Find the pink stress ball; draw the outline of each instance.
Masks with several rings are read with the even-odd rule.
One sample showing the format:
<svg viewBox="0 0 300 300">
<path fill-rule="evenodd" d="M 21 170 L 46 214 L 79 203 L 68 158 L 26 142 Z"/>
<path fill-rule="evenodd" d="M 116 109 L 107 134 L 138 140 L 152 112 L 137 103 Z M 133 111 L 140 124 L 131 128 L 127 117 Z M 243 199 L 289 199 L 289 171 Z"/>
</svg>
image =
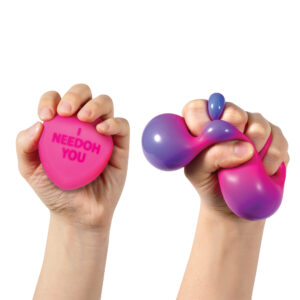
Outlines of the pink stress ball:
<svg viewBox="0 0 300 300">
<path fill-rule="evenodd" d="M 110 158 L 113 148 L 112 136 L 105 136 L 98 133 L 95 127 L 102 120 L 98 119 L 92 123 L 81 122 L 77 117 L 62 117 L 58 115 L 50 121 L 45 121 L 42 135 L 40 139 L 38 149 L 41 162 L 46 173 L 51 181 L 57 186 L 63 190 L 73 190 L 85 186 L 98 177 L 104 169 Z"/>
</svg>

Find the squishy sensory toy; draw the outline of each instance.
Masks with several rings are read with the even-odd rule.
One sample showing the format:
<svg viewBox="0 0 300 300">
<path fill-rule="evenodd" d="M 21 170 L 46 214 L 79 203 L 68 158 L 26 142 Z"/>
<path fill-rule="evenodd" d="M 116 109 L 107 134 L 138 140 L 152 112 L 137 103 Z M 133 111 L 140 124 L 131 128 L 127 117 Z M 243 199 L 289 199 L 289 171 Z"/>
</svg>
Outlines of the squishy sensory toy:
<svg viewBox="0 0 300 300">
<path fill-rule="evenodd" d="M 219 119 L 221 116 L 225 106 L 225 99 L 221 94 L 217 93 L 211 95 L 208 101 L 208 112 L 211 120 L 205 127 L 200 135 L 196 137 L 191 135 L 187 128 L 183 118 L 174 114 L 161 114 L 151 120 L 147 125 L 143 133 L 142 140 L 142 144 L 144 153 L 149 162 L 156 167 L 163 170 L 175 170 L 183 167 L 190 163 L 200 152 L 212 145 L 221 142 L 233 140 L 241 140 L 249 142 L 253 145 L 251 140 L 228 122 Z M 218 179 L 223 198 L 232 212 L 241 217 L 250 220 L 264 219 L 270 216 L 279 208 L 282 199 L 286 172 L 286 168 L 283 162 L 277 171 L 273 176 L 269 176 L 266 172 L 263 165 L 262 160 L 272 140 L 271 134 L 264 148 L 259 153 L 255 150 L 253 157 L 245 163 L 235 168 L 222 169 L 218 171 Z"/>
<path fill-rule="evenodd" d="M 86 185 L 98 177 L 105 167 L 108 162 L 112 152 L 113 144 L 111 136 L 104 136 L 97 132 L 96 126 L 100 119 L 92 123 L 81 122 L 77 117 L 62 117 L 58 115 L 50 121 L 45 121 L 42 135 L 39 142 L 39 156 L 44 169 L 49 178 L 55 185 L 64 190 L 72 190 Z"/>
</svg>

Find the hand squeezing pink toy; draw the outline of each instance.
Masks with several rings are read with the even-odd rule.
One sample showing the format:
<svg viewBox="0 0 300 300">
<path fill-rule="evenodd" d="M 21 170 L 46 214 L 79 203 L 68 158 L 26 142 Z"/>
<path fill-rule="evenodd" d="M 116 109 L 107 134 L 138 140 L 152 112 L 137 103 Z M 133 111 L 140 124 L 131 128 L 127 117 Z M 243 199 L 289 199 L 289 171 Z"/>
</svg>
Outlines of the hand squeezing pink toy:
<svg viewBox="0 0 300 300">
<path fill-rule="evenodd" d="M 185 166 L 191 162 L 200 152 L 212 145 L 221 142 L 233 140 L 241 140 L 249 142 L 254 146 L 251 140 L 229 123 L 219 119 L 225 107 L 225 99 L 221 94 L 215 93 L 210 96 L 208 103 L 208 110 L 211 121 L 203 130 L 201 134 L 197 137 L 192 136 L 189 132 L 183 118 L 174 114 L 163 114 L 156 117 L 148 123 L 143 133 L 142 142 L 144 153 L 149 162 L 159 169 L 166 170 L 175 170 Z M 283 162 L 277 171 L 273 176 L 269 176 L 266 172 L 262 163 L 262 159 L 267 151 L 272 139 L 271 134 L 264 148 L 259 153 L 255 150 L 253 157 L 247 162 L 236 168 L 222 169 L 218 171 L 218 177 L 221 191 L 224 199 L 231 211 L 243 218 L 250 220 L 257 220 L 266 218 L 272 215 L 279 207 L 282 200 L 284 185 L 286 174 L 286 168 Z"/>
<path fill-rule="evenodd" d="M 105 167 L 108 162 L 112 152 L 113 144 L 111 136 L 105 136 L 98 133 L 95 127 L 100 120 L 90 123 L 82 122 L 76 117 L 62 117 L 58 115 L 53 119 L 44 123 L 44 129 L 39 144 L 39 154 L 41 162 L 46 173 L 53 183 L 63 190 L 70 190 L 79 188 L 86 185 L 98 177 Z"/>
</svg>

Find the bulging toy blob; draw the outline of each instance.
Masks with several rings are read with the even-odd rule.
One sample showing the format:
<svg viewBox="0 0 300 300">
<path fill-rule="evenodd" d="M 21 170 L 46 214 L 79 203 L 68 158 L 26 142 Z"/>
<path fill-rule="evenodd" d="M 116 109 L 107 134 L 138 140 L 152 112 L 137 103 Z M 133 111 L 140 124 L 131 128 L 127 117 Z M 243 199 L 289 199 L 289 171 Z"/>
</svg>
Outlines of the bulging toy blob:
<svg viewBox="0 0 300 300">
<path fill-rule="evenodd" d="M 143 133 L 142 140 L 142 145 L 144 153 L 149 162 L 156 167 L 163 170 L 175 170 L 183 167 L 190 163 L 200 152 L 212 145 L 218 143 L 233 140 L 241 140 L 249 142 L 254 146 L 251 140 L 229 123 L 220 119 L 225 106 L 225 101 L 223 95 L 216 93 L 211 95 L 208 101 L 208 111 L 212 121 L 205 127 L 200 135 L 196 137 L 190 134 L 182 117 L 174 114 L 162 114 L 152 119 L 147 125 Z M 273 176 L 269 176 L 266 172 L 262 163 L 262 159 L 267 151 L 272 139 L 271 134 L 264 148 L 259 153 L 255 150 L 253 157 L 245 163 L 235 168 L 222 169 L 218 171 L 218 178 L 221 191 L 225 201 L 232 212 L 241 217 L 250 220 L 257 220 L 266 218 L 272 215 L 279 207 L 282 201 L 284 185 L 286 174 L 286 168 L 283 162 L 277 171 Z"/>
<path fill-rule="evenodd" d="M 104 169 L 110 158 L 113 148 L 113 144 L 111 136 L 106 136 L 99 134 L 95 128 L 100 119 L 92 123 L 81 122 L 77 117 L 62 117 L 58 115 L 51 120 L 44 122 L 44 128 L 39 143 L 38 149 L 41 162 L 46 173 L 51 181 L 57 186 L 63 190 L 71 190 L 83 187 L 98 177 Z"/>
</svg>

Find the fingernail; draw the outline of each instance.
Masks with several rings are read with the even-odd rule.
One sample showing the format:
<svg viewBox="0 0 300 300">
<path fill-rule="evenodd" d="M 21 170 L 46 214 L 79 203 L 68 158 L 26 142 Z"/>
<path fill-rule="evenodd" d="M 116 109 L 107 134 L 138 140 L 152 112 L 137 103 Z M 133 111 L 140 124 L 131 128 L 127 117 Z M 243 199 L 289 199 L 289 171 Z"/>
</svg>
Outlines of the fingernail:
<svg viewBox="0 0 300 300">
<path fill-rule="evenodd" d="M 29 135 L 31 136 L 35 136 L 39 129 L 39 122 L 36 122 L 35 124 L 31 126 L 28 130 Z"/>
<path fill-rule="evenodd" d="M 92 113 L 93 112 L 89 109 L 84 109 L 80 111 L 80 114 L 83 116 L 90 116 Z"/>
<path fill-rule="evenodd" d="M 52 110 L 50 108 L 46 107 L 44 107 L 40 112 L 40 117 L 42 120 L 46 120 L 51 118 L 52 116 Z"/>
<path fill-rule="evenodd" d="M 250 156 L 253 152 L 253 148 L 251 144 L 247 142 L 237 142 L 234 147 L 234 154 L 238 157 L 243 158 L 241 157 L 246 157 Z"/>
<path fill-rule="evenodd" d="M 71 104 L 68 102 L 64 101 L 59 104 L 59 109 L 61 113 L 65 113 L 67 114 L 71 112 L 72 108 Z"/>
<path fill-rule="evenodd" d="M 98 125 L 98 129 L 102 131 L 107 131 L 109 127 L 109 125 L 107 123 L 103 122 Z"/>
</svg>

